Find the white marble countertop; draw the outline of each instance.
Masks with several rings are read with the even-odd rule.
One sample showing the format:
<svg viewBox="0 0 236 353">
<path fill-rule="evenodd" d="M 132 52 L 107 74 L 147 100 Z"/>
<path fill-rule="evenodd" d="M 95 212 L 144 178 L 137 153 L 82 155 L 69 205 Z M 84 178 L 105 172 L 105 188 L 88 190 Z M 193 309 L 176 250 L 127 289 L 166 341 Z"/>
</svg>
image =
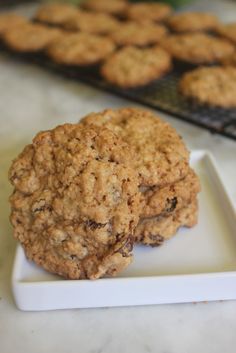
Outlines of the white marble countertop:
<svg viewBox="0 0 236 353">
<path fill-rule="evenodd" d="M 120 107 L 134 104 L 84 85 L 75 83 L 31 66 L 16 62 L 0 54 L 0 110 L 1 114 L 0 137 L 0 199 L 1 203 L 0 224 L 0 353 L 34 353 L 55 352 L 60 353 L 79 352 L 88 353 L 149 352 L 172 353 L 186 352 L 199 353 L 222 353 L 223 350 L 228 353 L 234 352 L 236 345 L 236 301 L 208 303 L 101 309 L 92 309 L 46 312 L 20 312 L 15 306 L 12 296 L 10 280 L 13 259 L 16 244 L 12 237 L 12 231 L 8 219 L 9 211 L 7 199 L 10 193 L 10 186 L 7 180 L 7 172 L 11 161 L 38 130 L 47 129 L 64 122 L 76 122 L 80 116 L 92 111 L 97 111 L 109 107 Z M 236 143 L 220 136 L 213 135 L 206 131 L 165 115 L 166 120 L 172 123 L 183 137 L 191 149 L 209 149 L 217 160 L 221 176 L 236 207 L 236 167 L 235 163 Z M 202 9 L 209 8 L 228 20 L 236 19 L 236 3 L 230 1 L 222 3 L 221 1 L 202 1 L 191 6 Z M 28 6 L 20 9 L 24 13 L 31 11 L 32 7 Z"/>
</svg>

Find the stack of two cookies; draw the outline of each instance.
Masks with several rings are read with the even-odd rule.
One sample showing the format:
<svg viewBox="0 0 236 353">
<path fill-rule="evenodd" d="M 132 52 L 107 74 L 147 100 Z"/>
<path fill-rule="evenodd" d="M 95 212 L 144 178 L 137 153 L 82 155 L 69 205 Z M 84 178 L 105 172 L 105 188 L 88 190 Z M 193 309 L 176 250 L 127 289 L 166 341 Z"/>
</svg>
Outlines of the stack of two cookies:
<svg viewBox="0 0 236 353">
<path fill-rule="evenodd" d="M 49 271 L 71 279 L 93 279 L 117 274 L 129 265 L 132 260 L 132 251 L 135 241 L 154 246 L 173 235 L 180 226 L 193 226 L 197 220 L 197 205 L 196 196 L 199 189 L 198 179 L 189 165 L 189 154 L 182 140 L 171 126 L 149 112 L 141 110 L 129 109 L 109 110 L 84 117 L 80 123 L 59 126 L 49 131 L 40 132 L 13 162 L 8 175 L 15 189 L 10 199 L 11 207 L 11 221 L 13 225 L 15 238 L 22 244 L 27 258 Z"/>
<path fill-rule="evenodd" d="M 106 127 L 110 129 L 121 137 L 134 151 L 134 156 L 133 165 L 139 176 L 139 189 L 141 193 L 141 212 L 139 222 L 135 230 L 135 241 L 147 245 L 156 246 L 160 245 L 165 240 L 176 234 L 178 228 L 182 226 L 191 227 L 197 223 L 198 210 L 197 195 L 200 190 L 200 184 L 197 176 L 189 164 L 189 153 L 183 141 L 174 128 L 150 112 L 138 109 L 127 108 L 116 110 L 107 110 L 101 113 L 91 114 L 81 120 L 82 124 L 92 124 Z"/>
</svg>

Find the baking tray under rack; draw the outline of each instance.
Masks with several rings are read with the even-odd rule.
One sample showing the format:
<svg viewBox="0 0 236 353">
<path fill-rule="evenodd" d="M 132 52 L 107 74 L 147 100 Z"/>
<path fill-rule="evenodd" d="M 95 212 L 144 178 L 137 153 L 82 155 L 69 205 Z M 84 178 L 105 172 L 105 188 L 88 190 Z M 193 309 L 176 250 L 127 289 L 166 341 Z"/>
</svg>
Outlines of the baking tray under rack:
<svg viewBox="0 0 236 353">
<path fill-rule="evenodd" d="M 103 80 L 99 75 L 97 67 L 89 68 L 67 67 L 55 64 L 42 54 L 23 54 L 13 53 L 1 45 L 0 51 L 12 56 L 18 60 L 30 62 L 75 80 L 84 82 L 90 85 L 120 96 L 127 98 L 134 101 L 169 114 L 180 119 L 209 130 L 213 133 L 221 134 L 232 139 L 236 140 L 236 109 L 228 109 L 216 108 L 205 106 L 200 106 L 188 101 L 178 93 L 177 84 L 180 77 L 188 70 L 194 68 L 194 66 L 178 64 L 175 65 L 173 71 L 164 77 L 144 87 L 132 89 L 123 89 L 115 87 Z M 235 98 L 236 100 L 236 91 Z"/>
</svg>

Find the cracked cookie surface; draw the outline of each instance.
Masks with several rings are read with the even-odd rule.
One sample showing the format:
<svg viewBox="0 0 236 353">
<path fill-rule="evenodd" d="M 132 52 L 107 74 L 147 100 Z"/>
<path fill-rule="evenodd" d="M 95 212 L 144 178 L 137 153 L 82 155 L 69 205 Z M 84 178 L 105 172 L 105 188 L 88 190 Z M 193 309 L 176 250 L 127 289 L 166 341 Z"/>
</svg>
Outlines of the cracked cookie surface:
<svg viewBox="0 0 236 353">
<path fill-rule="evenodd" d="M 131 156 L 130 148 L 119 138 L 110 131 L 104 128 L 92 127 L 85 127 L 79 124 L 66 124 L 49 131 L 40 132 L 34 139 L 13 162 L 9 172 L 9 177 L 14 189 L 13 193 L 10 199 L 11 209 L 11 220 L 14 230 L 14 236 L 22 245 L 28 258 L 49 271 L 71 279 L 89 278 L 94 279 L 107 275 L 114 275 L 126 267 L 132 260 L 133 231 L 139 219 L 140 195 L 138 188 L 138 179 L 134 170 L 129 167 Z"/>
</svg>

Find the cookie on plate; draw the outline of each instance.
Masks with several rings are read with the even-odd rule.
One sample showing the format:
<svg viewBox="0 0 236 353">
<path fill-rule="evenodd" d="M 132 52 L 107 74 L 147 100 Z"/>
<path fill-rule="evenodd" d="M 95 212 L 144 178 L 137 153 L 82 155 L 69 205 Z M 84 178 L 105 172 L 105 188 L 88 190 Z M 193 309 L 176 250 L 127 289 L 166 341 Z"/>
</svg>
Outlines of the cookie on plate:
<svg viewBox="0 0 236 353">
<path fill-rule="evenodd" d="M 101 12 L 115 15 L 119 15 L 122 14 L 127 7 L 128 5 L 127 0 L 85 0 L 82 4 L 83 7 L 89 10 L 97 12 Z"/>
<path fill-rule="evenodd" d="M 164 49 L 165 49 L 175 58 L 182 61 L 194 64 L 208 64 L 218 62 L 223 58 L 228 56 L 232 54 L 235 50 L 233 45 L 226 40 L 214 37 L 204 33 L 188 33 L 186 34 L 175 34 L 167 36 L 160 43 Z"/>
<path fill-rule="evenodd" d="M 174 14 L 168 18 L 167 22 L 166 22 L 172 31 L 180 33 L 181 32 L 186 32 L 205 31 L 214 30 L 219 25 L 219 21 L 217 17 L 214 15 L 210 13 L 198 12 L 184 12 L 182 13 L 178 13 Z"/>
<path fill-rule="evenodd" d="M 142 205 L 141 218 L 163 216 L 167 216 L 173 213 L 189 204 L 192 200 L 196 199 L 197 195 L 200 191 L 200 185 L 198 177 L 193 169 L 189 166 L 189 171 L 186 177 L 174 183 L 161 187 L 139 187 L 142 194 Z"/>
<path fill-rule="evenodd" d="M 196 199 L 189 203 L 185 208 L 180 209 L 168 216 L 161 216 L 150 218 L 145 218 L 141 219 L 138 225 L 135 230 L 136 242 L 144 244 L 144 245 L 157 246 L 161 245 L 163 242 L 173 237 L 176 233 L 180 227 L 192 227 L 197 224 L 198 218 L 198 203 Z"/>
<path fill-rule="evenodd" d="M 29 24 L 24 24 L 20 26 L 14 27 L 10 29 L 5 31 L 3 35 L 3 39 L 6 45 L 14 51 L 27 53 L 28 52 L 36 52 L 44 50 L 48 45 L 63 35 L 60 30 L 55 28 L 50 28 L 39 24 L 27 23 Z"/>
<path fill-rule="evenodd" d="M 19 15 L 15 13 L 9 12 L 8 12 L 0 15 L 0 36 L 7 30 L 8 30 L 17 26 L 21 26 L 24 24 L 28 23 L 28 20 L 22 16 Z"/>
<path fill-rule="evenodd" d="M 226 108 L 231 108 L 236 107 L 236 101 L 235 97 L 236 87 L 236 67 L 224 66 L 226 67 L 201 67 L 189 72 L 185 73 L 179 83 L 179 90 L 181 94 L 187 98 L 197 102 L 197 103 L 202 104 L 219 107 Z"/>
<path fill-rule="evenodd" d="M 118 29 L 119 27 L 120 22 L 116 19 L 108 14 L 100 13 L 94 13 L 86 11 L 79 11 L 76 15 L 72 17 L 65 23 L 64 27 L 69 30 L 76 31 L 80 31 L 88 33 L 99 34 L 103 35 L 104 34 L 108 34 Z"/>
<path fill-rule="evenodd" d="M 50 45 L 48 49 L 47 53 L 52 60 L 59 64 L 69 65 L 76 66 L 86 66 L 93 65 L 98 63 L 104 59 L 110 54 L 114 51 L 115 47 L 114 43 L 108 38 L 81 32 L 82 33 L 68 33 Z"/>
<path fill-rule="evenodd" d="M 78 10 L 78 8 L 69 4 L 63 3 L 48 3 L 50 4 L 45 4 L 40 6 L 37 11 L 34 18 L 38 21 L 49 24 L 54 25 L 63 25 L 67 20 L 68 22 L 69 18 L 77 14 Z"/>
<path fill-rule="evenodd" d="M 157 2 L 150 2 L 148 3 L 144 3 L 130 4 L 126 12 L 126 17 L 128 18 L 139 22 L 145 20 L 157 21 L 157 22 L 165 20 L 172 12 L 173 10 L 170 5 L 161 2 L 155 3 Z"/>
<path fill-rule="evenodd" d="M 129 166 L 131 162 L 131 152 L 129 147 L 119 138 L 110 131 L 104 128 L 92 127 L 85 127 L 79 124 L 65 124 L 48 131 L 40 132 L 13 162 L 9 172 L 9 178 L 15 190 L 10 198 L 11 210 L 11 220 L 14 230 L 14 236 L 24 248 L 27 258 L 51 272 L 72 279 L 94 279 L 109 275 L 113 276 L 125 268 L 132 260 L 133 231 L 139 219 L 140 198 L 138 188 L 138 178 L 133 168 Z"/>
<path fill-rule="evenodd" d="M 158 43 L 162 39 L 166 36 L 167 30 L 164 26 L 148 22 L 146 22 L 141 25 L 133 21 L 127 21 L 129 22 L 122 23 L 117 30 L 113 32 L 110 36 L 115 43 L 120 46 L 133 45 L 140 46 L 140 47 Z"/>
<path fill-rule="evenodd" d="M 218 26 L 216 30 L 216 32 L 222 36 L 223 37 L 230 40 L 231 41 L 235 44 L 236 44 L 236 22 L 232 23 L 224 24 Z"/>
<path fill-rule="evenodd" d="M 103 64 L 100 71 L 103 78 L 113 84 L 123 88 L 130 88 L 145 85 L 152 81 L 161 77 L 171 69 L 171 58 L 169 54 L 160 47 L 144 48 L 138 48 L 129 46 L 121 49 L 110 56 Z"/>
<path fill-rule="evenodd" d="M 140 180 L 139 182 L 140 186 L 155 186 L 162 187 L 182 179 L 189 173 L 189 152 L 184 142 L 173 127 L 150 111 L 136 108 L 124 108 L 115 110 L 109 109 L 99 113 L 92 113 L 85 117 L 81 120 L 82 124 L 88 125 L 93 124 L 106 127 L 110 129 L 118 135 L 135 150 L 135 154 L 133 162 L 134 166 L 138 173 Z"/>
</svg>

